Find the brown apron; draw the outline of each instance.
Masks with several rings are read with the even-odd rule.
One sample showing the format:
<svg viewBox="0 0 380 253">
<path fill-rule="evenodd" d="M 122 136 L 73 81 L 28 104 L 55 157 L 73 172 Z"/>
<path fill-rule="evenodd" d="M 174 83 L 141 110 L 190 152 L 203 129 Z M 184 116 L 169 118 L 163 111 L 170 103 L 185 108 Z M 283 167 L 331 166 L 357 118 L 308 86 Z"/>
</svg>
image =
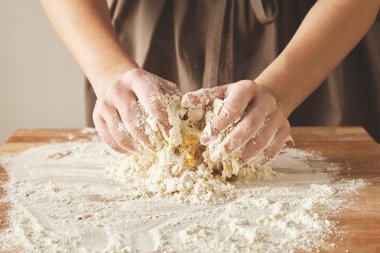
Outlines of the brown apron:
<svg viewBox="0 0 380 253">
<path fill-rule="evenodd" d="M 144 69 L 178 84 L 183 92 L 196 90 L 202 87 L 207 87 L 234 82 L 243 79 L 254 79 L 271 63 L 287 44 L 295 32 L 314 1 L 296 0 L 290 4 L 286 1 L 263 0 L 108 0 L 113 22 L 119 38 L 128 54 Z M 379 17 L 368 33 L 358 45 L 317 90 L 300 105 L 290 116 L 291 125 L 362 125 L 380 142 L 380 22 Z M 95 98 L 89 83 L 87 87 L 88 123 L 92 124 L 91 115 Z"/>
</svg>

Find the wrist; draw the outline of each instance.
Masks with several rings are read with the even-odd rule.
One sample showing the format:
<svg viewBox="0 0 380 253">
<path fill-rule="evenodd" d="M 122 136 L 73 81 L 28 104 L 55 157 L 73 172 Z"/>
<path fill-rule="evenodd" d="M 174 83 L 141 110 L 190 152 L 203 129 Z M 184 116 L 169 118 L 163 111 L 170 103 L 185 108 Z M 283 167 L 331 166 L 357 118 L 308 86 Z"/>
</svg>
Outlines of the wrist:
<svg viewBox="0 0 380 253">
<path fill-rule="evenodd" d="M 120 61 L 109 63 L 104 64 L 100 69 L 96 70 L 92 78 L 89 78 L 97 97 L 101 97 L 104 96 L 109 86 L 115 83 L 123 76 L 130 71 L 134 69 L 139 69 L 139 67 L 134 61 L 130 60 L 123 60 Z"/>
</svg>

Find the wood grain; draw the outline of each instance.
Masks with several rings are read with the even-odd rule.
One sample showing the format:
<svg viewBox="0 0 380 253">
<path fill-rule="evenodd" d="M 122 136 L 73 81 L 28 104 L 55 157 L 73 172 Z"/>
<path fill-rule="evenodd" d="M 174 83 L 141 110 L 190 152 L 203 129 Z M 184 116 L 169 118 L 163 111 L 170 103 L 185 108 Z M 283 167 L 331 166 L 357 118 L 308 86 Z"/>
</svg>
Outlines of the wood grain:
<svg viewBox="0 0 380 253">
<path fill-rule="evenodd" d="M 363 190 L 358 198 L 354 200 L 354 204 L 337 214 L 333 219 L 338 222 L 337 231 L 329 240 L 337 245 L 328 252 L 363 252 L 380 252 L 380 147 L 368 134 L 363 128 L 355 127 L 298 127 L 291 129 L 291 134 L 295 142 L 295 148 L 317 152 L 328 158 L 329 161 L 340 164 L 343 168 L 337 178 L 346 178 L 350 179 L 361 178 L 367 179 L 371 184 Z M 64 142 L 69 141 L 73 136 L 75 140 L 77 139 L 87 139 L 92 135 L 84 133 L 78 129 L 20 129 L 15 131 L 1 148 L 0 152 L 4 154 L 16 154 L 26 149 L 37 146 L 57 142 Z M 4 229 L 7 225 L 6 215 L 10 207 L 8 203 L 0 202 L 0 229 Z M 0 185 L 3 185 L 8 179 L 5 170 L 0 163 Z M 3 188 L 0 187 L 0 198 L 5 195 Z"/>
</svg>

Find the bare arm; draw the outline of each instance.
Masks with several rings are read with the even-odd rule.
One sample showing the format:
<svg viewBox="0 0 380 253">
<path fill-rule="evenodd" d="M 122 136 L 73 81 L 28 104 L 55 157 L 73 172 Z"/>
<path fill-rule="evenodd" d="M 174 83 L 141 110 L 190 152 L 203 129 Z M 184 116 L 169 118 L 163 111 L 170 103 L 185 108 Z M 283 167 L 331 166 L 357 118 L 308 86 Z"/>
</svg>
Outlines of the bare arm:
<svg viewBox="0 0 380 253">
<path fill-rule="evenodd" d="M 185 95 L 184 100 L 197 106 L 203 106 L 202 101 L 210 101 L 216 97 L 224 100 L 222 112 L 210 122 L 203 132 L 201 142 L 205 146 L 213 140 L 230 125 L 241 119 L 232 132 L 228 134 L 218 149 L 219 153 L 210 155 L 222 159 L 242 147 L 241 159 L 243 163 L 255 158 L 260 151 L 264 151 L 264 163 L 281 150 L 288 136 L 290 127 L 286 117 L 309 95 L 316 89 L 327 76 L 342 60 L 364 35 L 374 21 L 379 9 L 380 1 L 376 0 L 359 1 L 355 0 L 319 0 L 308 13 L 295 35 L 283 51 L 254 81 L 244 80 L 234 83 Z M 208 98 L 200 100 L 202 96 Z"/>
<path fill-rule="evenodd" d="M 116 36 L 111 20 L 106 0 L 40 0 L 53 26 L 90 81 L 95 91 L 97 98 L 93 115 L 94 124 L 99 134 L 106 143 L 115 150 L 121 152 L 134 152 L 143 146 L 156 151 L 158 142 L 146 134 L 148 126 L 145 122 L 141 107 L 158 122 L 159 126 L 165 137 L 169 139 L 169 131 L 171 127 L 165 107 L 160 99 L 163 93 L 180 93 L 176 85 L 138 68 L 138 66 L 123 49 Z"/>
<path fill-rule="evenodd" d="M 380 0 L 367 0 L 363 1 L 351 0 L 319 0 L 312 8 L 303 21 L 295 35 L 283 51 L 261 75 L 259 75 L 255 81 L 260 86 L 266 88 L 277 97 L 283 113 L 287 116 L 309 95 L 315 90 L 328 75 L 342 60 L 353 48 L 366 33 L 375 19 L 379 9 L 380 4 Z"/>
<path fill-rule="evenodd" d="M 125 52 L 118 41 L 112 25 L 107 4 L 105 0 L 40 0 L 53 26 L 64 43 L 81 67 L 93 86 L 98 97 L 104 94 L 109 82 L 121 73 L 138 66 Z"/>
</svg>

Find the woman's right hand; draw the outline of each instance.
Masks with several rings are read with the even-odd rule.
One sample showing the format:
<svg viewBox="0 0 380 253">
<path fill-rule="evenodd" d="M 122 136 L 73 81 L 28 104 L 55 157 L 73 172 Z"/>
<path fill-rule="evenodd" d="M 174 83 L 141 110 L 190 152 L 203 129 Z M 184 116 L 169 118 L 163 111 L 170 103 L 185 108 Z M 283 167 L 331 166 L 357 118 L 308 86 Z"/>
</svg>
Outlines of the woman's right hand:
<svg viewBox="0 0 380 253">
<path fill-rule="evenodd" d="M 135 68 L 120 75 L 108 86 L 106 91 L 102 97 L 98 96 L 93 113 L 93 118 L 95 126 L 100 136 L 112 149 L 121 153 L 136 152 L 139 145 L 154 151 L 158 148 L 146 133 L 146 128 L 150 126 L 146 122 L 142 109 L 158 123 L 162 126 L 164 133 L 169 137 L 169 131 L 172 127 L 169 122 L 168 115 L 165 106 L 161 101 L 162 95 L 166 93 L 169 94 L 180 94 L 177 85 L 139 68 Z"/>
</svg>

